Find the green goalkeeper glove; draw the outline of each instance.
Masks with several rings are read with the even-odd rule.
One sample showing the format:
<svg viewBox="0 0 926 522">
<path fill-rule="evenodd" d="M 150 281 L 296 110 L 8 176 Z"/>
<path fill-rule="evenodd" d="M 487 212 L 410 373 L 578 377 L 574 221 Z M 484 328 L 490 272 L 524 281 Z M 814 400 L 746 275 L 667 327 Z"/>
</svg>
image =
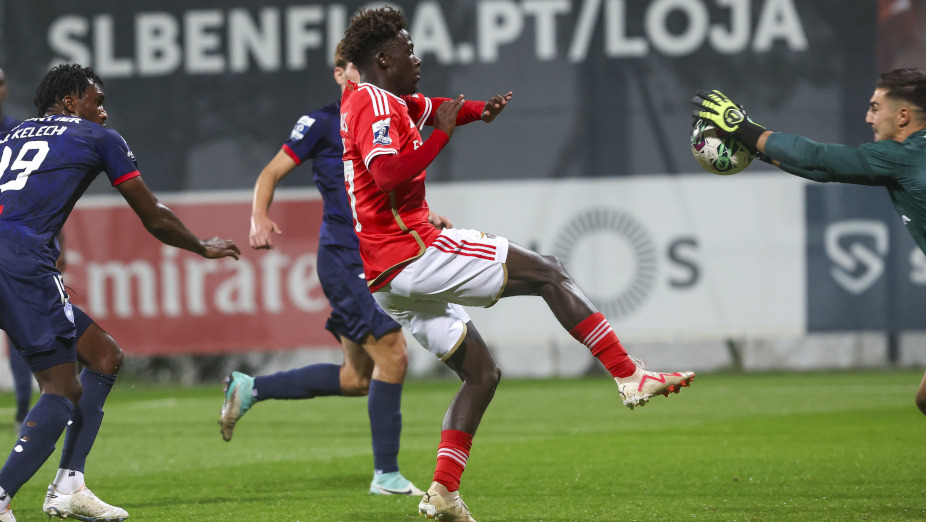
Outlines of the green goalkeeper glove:
<svg viewBox="0 0 926 522">
<path fill-rule="evenodd" d="M 693 117 L 708 120 L 719 129 L 735 136 L 748 148 L 755 153 L 758 140 L 765 128 L 753 122 L 747 115 L 744 107 L 735 103 L 720 91 L 714 90 L 709 92 L 705 91 L 698 91 L 691 101 L 698 108 L 692 112 Z"/>
</svg>

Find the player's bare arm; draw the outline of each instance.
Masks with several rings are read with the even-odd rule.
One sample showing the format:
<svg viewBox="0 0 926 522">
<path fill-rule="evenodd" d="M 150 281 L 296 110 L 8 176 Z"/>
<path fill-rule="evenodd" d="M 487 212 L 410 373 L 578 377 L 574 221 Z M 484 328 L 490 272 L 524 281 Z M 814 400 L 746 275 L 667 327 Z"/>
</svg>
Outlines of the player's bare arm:
<svg viewBox="0 0 926 522">
<path fill-rule="evenodd" d="M 482 114 L 482 121 L 487 123 L 493 121 L 505 108 L 512 97 L 513 93 L 510 91 L 505 95 L 496 95 L 494 96 L 486 102 L 484 110 Z"/>
<path fill-rule="evenodd" d="M 281 234 L 282 230 L 276 223 L 269 218 L 268 213 L 276 188 L 282 179 L 292 172 L 296 166 L 295 161 L 281 149 L 261 172 L 255 184 L 252 207 L 251 223 L 249 237 L 250 246 L 255 249 L 273 249 L 272 233 Z"/>
<path fill-rule="evenodd" d="M 165 244 L 190 251 L 203 257 L 212 259 L 226 257 L 239 258 L 240 251 L 233 241 L 214 237 L 203 241 L 191 233 L 174 213 L 167 207 L 159 202 L 143 181 L 139 175 L 118 185 L 117 188 L 133 210 L 138 216 L 147 230 L 156 238 Z"/>
</svg>

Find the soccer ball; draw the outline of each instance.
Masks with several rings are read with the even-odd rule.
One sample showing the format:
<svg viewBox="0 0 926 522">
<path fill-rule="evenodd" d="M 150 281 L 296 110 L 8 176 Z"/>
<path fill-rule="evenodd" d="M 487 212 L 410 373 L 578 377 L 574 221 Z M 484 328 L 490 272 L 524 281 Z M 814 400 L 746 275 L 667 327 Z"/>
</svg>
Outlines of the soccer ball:
<svg viewBox="0 0 926 522">
<path fill-rule="evenodd" d="M 732 175 L 744 170 L 754 160 L 754 155 L 738 140 L 733 136 L 715 128 L 711 122 L 703 119 L 697 119 L 691 134 L 691 152 L 702 168 L 709 172 L 720 175 Z"/>
</svg>

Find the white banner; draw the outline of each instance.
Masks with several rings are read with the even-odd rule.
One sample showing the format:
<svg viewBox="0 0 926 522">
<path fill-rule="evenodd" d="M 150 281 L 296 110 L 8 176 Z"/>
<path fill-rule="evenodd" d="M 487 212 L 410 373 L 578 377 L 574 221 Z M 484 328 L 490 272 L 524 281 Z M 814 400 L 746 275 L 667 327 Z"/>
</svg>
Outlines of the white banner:
<svg viewBox="0 0 926 522">
<path fill-rule="evenodd" d="M 858 367 L 885 364 L 882 335 L 807 336 L 805 182 L 783 174 L 748 171 L 730 178 L 705 174 L 541 181 L 435 183 L 429 186 L 428 200 L 434 210 L 451 218 L 455 226 L 498 234 L 545 255 L 556 255 L 609 319 L 630 353 L 645 357 L 652 367 L 710 369 L 738 367 L 756 369 Z M 286 230 L 272 256 L 246 248 L 250 191 L 168 194 L 161 197 L 198 231 L 236 238 L 242 248 L 242 260 L 196 278 L 208 289 L 225 292 L 230 298 L 190 308 L 197 295 L 214 295 L 189 284 L 189 263 L 165 262 L 160 244 L 140 231 L 140 226 L 119 196 L 84 198 L 67 225 L 70 264 L 66 277 L 76 300 L 133 355 L 266 352 L 261 373 L 317 362 L 340 362 L 340 350 L 322 325 L 329 311 L 313 285 L 302 298 L 293 283 L 310 281 L 311 269 L 302 258 L 315 252 L 320 201 L 313 191 L 280 189 L 272 210 Z M 490 309 L 467 309 L 506 376 L 574 376 L 600 370 L 596 361 L 559 324 L 540 297 L 505 298 Z M 101 286 L 95 275 L 103 264 L 138 267 L 145 261 L 159 276 L 156 295 L 148 295 L 143 285 L 128 285 L 124 296 L 113 281 Z M 409 336 L 410 375 L 433 375 L 440 363 Z M 904 364 L 914 364 L 922 342 L 901 342 Z M 182 275 L 186 283 L 175 288 L 164 283 Z M 148 314 L 142 304 L 153 299 L 156 306 Z M 243 278 L 249 266 L 261 277 Z M 0 389 L 6 382 L 5 368 L 0 368 Z M 107 233 L 101 234 L 100 218 L 108 223 Z M 307 298 L 321 306 L 305 308 Z M 735 340 L 736 355 L 727 343 Z"/>
<path fill-rule="evenodd" d="M 427 197 L 432 209 L 449 217 L 456 227 L 471 228 L 499 235 L 545 255 L 554 255 L 564 262 L 572 276 L 613 324 L 621 338 L 640 342 L 713 341 L 736 337 L 793 337 L 806 332 L 804 182 L 782 174 L 749 172 L 729 178 L 705 174 L 541 181 L 471 182 L 430 185 Z M 331 340 L 321 326 L 329 311 L 322 300 L 311 310 L 295 306 L 303 301 L 273 303 L 266 301 L 283 279 L 257 275 L 268 264 L 267 253 L 247 249 L 248 191 L 234 191 L 163 196 L 197 232 L 235 238 L 242 248 L 242 259 L 194 279 L 229 296 L 220 302 L 191 307 L 190 283 L 167 287 L 165 281 L 180 281 L 183 262 L 166 263 L 158 243 L 143 233 L 120 197 L 90 198 L 79 203 L 67 226 L 70 261 L 66 279 L 75 291 L 74 301 L 121 336 L 137 354 L 163 351 L 164 340 L 129 339 L 146 324 L 163 333 L 165 321 L 174 321 L 177 332 L 209 326 L 212 332 L 235 332 L 227 341 L 213 333 L 207 341 L 186 335 L 170 341 L 170 353 L 184 353 L 287 349 L 324 344 Z M 480 332 L 492 346 L 573 344 L 540 297 L 517 297 L 503 300 L 490 309 L 469 309 Z M 280 189 L 273 211 L 283 222 L 298 215 L 287 227 L 272 265 L 285 274 L 317 243 L 317 196 L 310 191 Z M 100 266 L 117 265 L 125 270 L 145 262 L 150 265 L 156 293 L 126 273 L 122 286 L 99 276 Z M 294 328 L 298 317 L 313 317 L 313 328 Z M 109 234 L 92 234 L 87 230 L 99 230 L 99 219 L 111 224 Z M 270 337 L 265 326 L 272 320 L 283 321 Z M 315 275 L 303 265 L 304 279 Z"/>
<path fill-rule="evenodd" d="M 733 336 L 801 335 L 805 330 L 805 243 L 803 182 L 786 175 L 751 173 L 730 178 L 711 175 L 649 176 L 640 178 L 447 184 L 429 186 L 428 199 L 432 209 L 451 218 L 455 227 L 472 228 L 499 235 L 544 254 L 554 254 L 565 263 L 570 273 L 614 325 L 620 336 L 645 341 L 721 339 Z M 523 297 L 503 300 L 490 310 L 471 310 L 476 326 L 490 344 L 552 342 L 570 340 L 540 298 Z"/>
</svg>

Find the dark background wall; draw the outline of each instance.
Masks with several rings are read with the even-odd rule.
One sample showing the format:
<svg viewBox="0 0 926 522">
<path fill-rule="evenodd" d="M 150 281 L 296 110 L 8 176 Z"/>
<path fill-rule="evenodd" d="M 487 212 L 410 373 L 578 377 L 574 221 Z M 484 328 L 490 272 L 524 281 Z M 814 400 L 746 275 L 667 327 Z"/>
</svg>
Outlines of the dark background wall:
<svg viewBox="0 0 926 522">
<path fill-rule="evenodd" d="M 481 99 L 512 89 L 516 97 L 502 119 L 480 132 L 459 132 L 428 173 L 434 181 L 492 179 L 618 176 L 692 172 L 697 169 L 688 152 L 689 100 L 697 89 L 718 88 L 745 104 L 755 119 L 771 128 L 798 132 L 819 140 L 856 144 L 871 138 L 863 117 L 877 73 L 877 11 L 875 2 L 772 0 L 486 0 L 445 2 L 425 1 L 393 2 L 406 12 L 424 73 L 419 89 L 426 94 Z M 94 66 L 105 80 L 110 126 L 121 132 L 135 152 L 147 183 L 158 191 L 250 188 L 261 167 L 273 156 L 300 114 L 336 99 L 330 54 L 360 2 L 315 2 L 223 0 L 96 1 L 79 3 L 67 0 L 0 1 L 2 17 L 0 64 L 6 69 L 11 95 L 4 112 L 20 117 L 33 116 L 32 98 L 36 84 L 52 64 L 74 61 Z M 287 186 L 311 185 L 310 176 L 292 176 Z M 110 190 L 97 184 L 92 191 Z"/>
</svg>

